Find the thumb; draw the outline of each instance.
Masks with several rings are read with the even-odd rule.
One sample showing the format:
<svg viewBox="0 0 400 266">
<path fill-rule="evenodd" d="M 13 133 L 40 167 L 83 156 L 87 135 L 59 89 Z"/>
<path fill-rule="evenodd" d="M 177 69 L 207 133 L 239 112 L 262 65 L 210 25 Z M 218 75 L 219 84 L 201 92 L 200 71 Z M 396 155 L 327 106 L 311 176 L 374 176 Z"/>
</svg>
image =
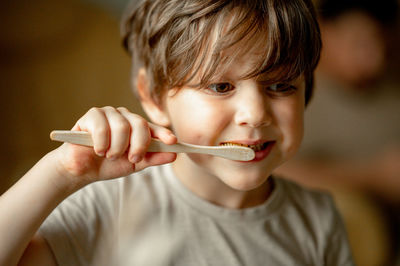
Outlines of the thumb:
<svg viewBox="0 0 400 266">
<path fill-rule="evenodd" d="M 153 166 L 165 164 L 175 161 L 177 154 L 168 152 L 169 153 L 163 152 L 148 152 L 140 162 L 135 164 L 135 172 L 140 171 L 148 167 Z"/>
</svg>

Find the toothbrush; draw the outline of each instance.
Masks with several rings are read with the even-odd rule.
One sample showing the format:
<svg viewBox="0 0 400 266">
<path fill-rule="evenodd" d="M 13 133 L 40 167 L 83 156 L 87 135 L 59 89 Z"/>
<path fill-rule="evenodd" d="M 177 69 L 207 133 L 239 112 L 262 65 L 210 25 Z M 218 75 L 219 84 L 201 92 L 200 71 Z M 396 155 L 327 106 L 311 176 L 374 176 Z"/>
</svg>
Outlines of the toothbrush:
<svg viewBox="0 0 400 266">
<path fill-rule="evenodd" d="M 211 146 L 206 146 L 196 145 L 184 143 L 177 143 L 172 145 L 168 145 L 158 140 L 153 138 L 147 150 L 149 152 L 163 152 L 186 153 L 196 153 L 207 154 L 221 157 L 226 159 L 244 161 L 248 161 L 253 160 L 255 156 L 255 151 L 248 147 L 239 146 L 232 144 L 233 145 Z M 93 147 L 92 137 L 91 137 L 90 133 L 82 131 L 55 130 L 50 133 L 50 138 L 55 141 L 65 142 L 92 147 Z"/>
</svg>

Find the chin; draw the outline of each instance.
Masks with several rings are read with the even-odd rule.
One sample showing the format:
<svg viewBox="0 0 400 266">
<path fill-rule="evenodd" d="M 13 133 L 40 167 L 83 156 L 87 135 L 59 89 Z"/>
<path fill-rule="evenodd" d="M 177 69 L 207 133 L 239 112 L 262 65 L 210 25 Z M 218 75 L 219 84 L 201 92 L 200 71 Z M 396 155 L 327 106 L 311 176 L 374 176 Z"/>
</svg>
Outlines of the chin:
<svg viewBox="0 0 400 266">
<path fill-rule="evenodd" d="M 229 178 L 228 180 L 224 180 L 222 179 L 225 184 L 233 189 L 240 191 L 250 191 L 260 187 L 261 186 L 267 181 L 268 177 L 269 176 L 262 175 L 264 176 L 254 176 L 254 177 L 247 175 L 243 176 L 236 176 L 233 178 Z"/>
</svg>

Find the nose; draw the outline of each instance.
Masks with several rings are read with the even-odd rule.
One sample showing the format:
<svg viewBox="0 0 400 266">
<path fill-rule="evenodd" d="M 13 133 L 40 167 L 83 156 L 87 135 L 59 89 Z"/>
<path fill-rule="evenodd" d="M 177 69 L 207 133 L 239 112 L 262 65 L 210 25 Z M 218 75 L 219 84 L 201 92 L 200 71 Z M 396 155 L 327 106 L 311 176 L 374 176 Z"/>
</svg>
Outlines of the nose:
<svg viewBox="0 0 400 266">
<path fill-rule="evenodd" d="M 260 89 L 256 87 L 249 88 L 243 89 L 243 93 L 238 96 L 236 104 L 236 110 L 234 120 L 236 124 L 242 126 L 246 126 L 254 128 L 266 126 L 271 125 L 272 119 L 267 101 L 264 95 Z"/>
</svg>

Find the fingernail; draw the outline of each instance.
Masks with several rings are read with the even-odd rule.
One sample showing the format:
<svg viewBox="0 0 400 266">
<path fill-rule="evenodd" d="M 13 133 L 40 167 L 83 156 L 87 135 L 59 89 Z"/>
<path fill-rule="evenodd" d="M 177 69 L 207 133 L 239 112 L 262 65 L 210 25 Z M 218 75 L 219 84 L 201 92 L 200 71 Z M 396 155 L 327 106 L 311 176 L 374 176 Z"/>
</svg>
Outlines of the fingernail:
<svg viewBox="0 0 400 266">
<path fill-rule="evenodd" d="M 131 157 L 130 161 L 133 163 L 137 163 L 141 161 L 142 160 L 142 156 L 138 155 L 135 155 Z"/>
<path fill-rule="evenodd" d="M 175 139 L 177 137 L 172 133 L 170 133 L 168 134 L 171 139 Z"/>
<path fill-rule="evenodd" d="M 96 152 L 97 155 L 101 157 L 104 157 L 105 155 L 105 153 L 103 152 L 97 151 L 99 152 Z"/>
<path fill-rule="evenodd" d="M 114 155 L 107 154 L 106 157 L 108 159 L 112 161 L 116 160 L 116 156 Z"/>
</svg>

